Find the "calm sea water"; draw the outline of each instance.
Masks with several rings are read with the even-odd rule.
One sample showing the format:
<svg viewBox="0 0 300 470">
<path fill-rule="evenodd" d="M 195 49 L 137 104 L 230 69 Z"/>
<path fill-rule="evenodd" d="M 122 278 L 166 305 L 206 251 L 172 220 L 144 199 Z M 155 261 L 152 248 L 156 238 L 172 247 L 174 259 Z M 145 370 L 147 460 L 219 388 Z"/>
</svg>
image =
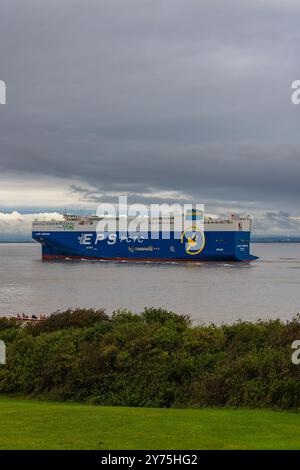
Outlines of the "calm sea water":
<svg viewBox="0 0 300 470">
<path fill-rule="evenodd" d="M 197 265 L 169 264 L 139 264 L 104 262 L 75 261 L 61 262 L 41 262 L 39 244 L 0 244 L 0 315 L 12 315 L 18 313 L 49 313 L 71 307 L 103 307 L 110 313 L 119 308 L 127 308 L 136 312 L 140 311 L 146 306 L 160 306 L 179 313 L 189 314 L 197 322 L 232 322 L 239 319 L 253 320 L 271 318 L 291 319 L 300 309 L 300 244 L 252 244 L 252 252 L 262 258 L 254 263 L 201 263 Z"/>
</svg>

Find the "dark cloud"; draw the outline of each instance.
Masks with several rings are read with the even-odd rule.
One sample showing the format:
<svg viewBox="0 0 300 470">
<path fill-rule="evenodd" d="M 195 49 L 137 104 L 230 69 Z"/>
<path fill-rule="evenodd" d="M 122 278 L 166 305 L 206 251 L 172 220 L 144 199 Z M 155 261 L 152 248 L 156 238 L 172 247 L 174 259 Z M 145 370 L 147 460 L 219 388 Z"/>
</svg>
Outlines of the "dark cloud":
<svg viewBox="0 0 300 470">
<path fill-rule="evenodd" d="M 293 213 L 298 212 L 300 163 L 300 143 L 299 138 L 300 108 L 291 104 L 291 81 L 300 78 L 299 55 L 300 34 L 299 23 L 300 4 L 296 1 L 289 1 L 185 0 L 88 0 L 84 2 L 77 0 L 2 0 L 0 20 L 0 78 L 7 83 L 7 105 L 0 107 L 0 171 L 27 172 L 37 179 L 41 176 L 68 178 L 83 182 L 70 188 L 80 201 L 97 202 L 118 193 L 128 193 L 135 202 L 158 202 L 160 193 L 170 193 L 169 200 L 186 197 L 207 203 L 212 210 L 230 208 Z"/>
</svg>

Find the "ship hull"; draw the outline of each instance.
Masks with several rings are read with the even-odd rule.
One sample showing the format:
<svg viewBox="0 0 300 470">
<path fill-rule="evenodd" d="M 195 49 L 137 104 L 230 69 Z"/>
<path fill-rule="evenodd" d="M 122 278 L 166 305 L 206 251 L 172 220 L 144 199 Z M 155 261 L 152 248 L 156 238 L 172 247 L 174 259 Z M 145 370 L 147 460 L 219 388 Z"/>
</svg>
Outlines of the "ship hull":
<svg viewBox="0 0 300 470">
<path fill-rule="evenodd" d="M 100 242 L 97 238 L 96 232 L 86 231 L 56 231 L 50 232 L 32 231 L 32 237 L 42 245 L 42 259 L 46 261 L 55 260 L 98 260 L 144 262 L 188 262 L 211 261 L 252 261 L 258 258 L 250 254 L 250 231 L 205 231 L 205 242 L 200 252 L 193 254 L 187 251 L 185 243 L 171 235 L 170 239 L 163 239 L 162 233 L 155 239 L 144 237 L 133 239 L 128 236 L 120 238 L 118 233 L 111 234 Z"/>
</svg>

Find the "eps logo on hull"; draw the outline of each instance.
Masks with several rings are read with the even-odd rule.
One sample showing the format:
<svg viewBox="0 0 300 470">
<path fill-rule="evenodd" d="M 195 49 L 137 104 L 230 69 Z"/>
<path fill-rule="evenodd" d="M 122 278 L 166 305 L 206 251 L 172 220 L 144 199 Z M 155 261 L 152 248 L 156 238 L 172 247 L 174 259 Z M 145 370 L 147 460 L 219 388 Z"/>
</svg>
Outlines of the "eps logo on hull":
<svg viewBox="0 0 300 470">
<path fill-rule="evenodd" d="M 196 255 L 200 253 L 201 253 L 204 248 L 205 244 L 205 237 L 204 232 L 196 227 L 190 227 L 184 231 L 181 236 L 181 243 L 185 243 L 185 250 L 187 254 L 192 255 Z"/>
</svg>

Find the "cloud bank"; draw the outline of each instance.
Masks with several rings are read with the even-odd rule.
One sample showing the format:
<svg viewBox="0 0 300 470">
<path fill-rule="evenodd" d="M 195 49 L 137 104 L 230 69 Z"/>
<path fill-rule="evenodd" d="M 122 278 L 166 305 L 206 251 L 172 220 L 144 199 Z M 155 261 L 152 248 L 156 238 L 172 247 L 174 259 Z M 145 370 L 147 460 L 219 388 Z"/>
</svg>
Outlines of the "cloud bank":
<svg viewBox="0 0 300 470">
<path fill-rule="evenodd" d="M 83 8 L 80 0 L 3 0 L 1 4 L 0 41 L 3 46 L 1 58 L 1 78 L 7 83 L 7 104 L 0 107 L 0 210 L 48 211 L 66 206 L 92 207 L 100 201 L 110 200 L 119 194 L 128 194 L 132 202 L 182 201 L 189 200 L 204 203 L 210 212 L 250 212 L 258 218 L 257 225 L 261 230 L 299 230 L 294 218 L 299 212 L 300 145 L 299 137 L 300 107 L 291 104 L 291 82 L 300 78 L 298 55 L 300 36 L 299 24 L 300 4 L 296 1 L 181 0 L 87 0 Z"/>
<path fill-rule="evenodd" d="M 36 218 L 46 220 L 56 219 L 60 220 L 63 218 L 61 214 L 53 212 L 54 213 L 42 213 L 22 214 L 16 211 L 9 213 L 4 213 L 0 212 L 0 241 L 23 240 L 27 241 L 31 240 L 32 221 Z"/>
</svg>

